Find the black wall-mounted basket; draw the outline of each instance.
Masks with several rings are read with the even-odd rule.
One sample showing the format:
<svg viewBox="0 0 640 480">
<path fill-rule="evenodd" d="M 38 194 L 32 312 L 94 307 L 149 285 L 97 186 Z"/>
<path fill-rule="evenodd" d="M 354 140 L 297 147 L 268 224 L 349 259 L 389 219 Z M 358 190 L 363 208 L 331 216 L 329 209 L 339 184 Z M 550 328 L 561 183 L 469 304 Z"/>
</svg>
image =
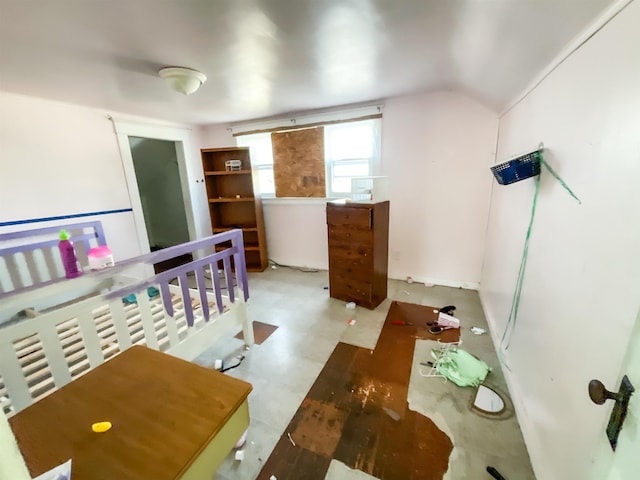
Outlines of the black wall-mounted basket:
<svg viewBox="0 0 640 480">
<path fill-rule="evenodd" d="M 542 149 L 530 153 L 491 167 L 492 172 L 499 184 L 506 185 L 535 176 L 540 174 L 540 166 L 542 158 Z"/>
</svg>

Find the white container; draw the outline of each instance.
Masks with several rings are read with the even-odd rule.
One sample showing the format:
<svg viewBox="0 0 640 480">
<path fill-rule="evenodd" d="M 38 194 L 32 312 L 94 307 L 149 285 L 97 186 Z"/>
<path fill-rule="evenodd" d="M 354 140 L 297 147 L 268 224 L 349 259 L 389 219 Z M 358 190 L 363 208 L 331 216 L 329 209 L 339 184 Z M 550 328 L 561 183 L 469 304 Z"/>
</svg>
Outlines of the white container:
<svg viewBox="0 0 640 480">
<path fill-rule="evenodd" d="M 114 266 L 114 261 L 112 253 L 108 246 L 98 246 L 90 249 L 87 255 L 90 270 L 101 270 L 110 267 Z"/>
<path fill-rule="evenodd" d="M 388 200 L 388 177 L 384 176 L 369 176 L 367 177 L 352 177 L 351 182 L 351 200 L 355 202 L 379 202 Z"/>
<path fill-rule="evenodd" d="M 242 165 L 241 160 L 227 160 L 225 163 L 225 167 L 227 171 L 240 171 Z"/>
</svg>

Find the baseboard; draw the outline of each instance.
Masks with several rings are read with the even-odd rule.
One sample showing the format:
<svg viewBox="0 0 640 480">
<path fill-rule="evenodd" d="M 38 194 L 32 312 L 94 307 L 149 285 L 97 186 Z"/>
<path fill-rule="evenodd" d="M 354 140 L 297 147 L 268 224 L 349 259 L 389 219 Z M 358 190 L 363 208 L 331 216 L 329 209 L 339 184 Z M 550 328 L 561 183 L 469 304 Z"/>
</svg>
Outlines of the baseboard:
<svg viewBox="0 0 640 480">
<path fill-rule="evenodd" d="M 456 288 L 460 288 L 472 290 L 479 290 L 479 282 L 473 282 L 452 280 L 448 280 L 440 279 L 429 277 L 422 277 L 416 278 L 412 277 L 412 283 L 424 283 L 425 285 L 432 286 L 436 285 Z M 388 278 L 403 281 L 407 281 L 407 277 L 401 278 L 394 278 L 390 277 Z"/>
<path fill-rule="evenodd" d="M 496 349 L 496 353 L 501 360 L 501 366 L 506 382 L 509 393 L 531 462 L 534 473 L 537 478 L 545 478 L 538 475 L 544 465 L 542 453 L 537 450 L 538 443 L 534 441 L 535 437 L 534 431 L 529 419 L 523 397 L 514 379 L 513 372 L 507 368 L 502 362 L 508 363 L 507 353 L 500 350 L 501 336 L 502 332 L 496 324 L 495 317 L 487 301 L 483 290 L 479 289 L 478 291 L 481 304 L 489 327 L 489 331 Z"/>
</svg>

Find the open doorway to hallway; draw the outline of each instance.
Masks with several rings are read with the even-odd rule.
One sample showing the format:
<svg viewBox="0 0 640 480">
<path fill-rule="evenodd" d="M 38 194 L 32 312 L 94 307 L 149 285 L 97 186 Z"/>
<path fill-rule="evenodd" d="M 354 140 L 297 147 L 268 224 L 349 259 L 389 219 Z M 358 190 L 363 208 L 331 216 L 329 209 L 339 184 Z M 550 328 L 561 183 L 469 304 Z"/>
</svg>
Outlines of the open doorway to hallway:
<svg viewBox="0 0 640 480">
<path fill-rule="evenodd" d="M 149 138 L 129 136 L 129 142 L 148 240 L 150 251 L 154 251 L 190 241 L 186 212 L 178 163 L 176 142 Z M 169 269 L 192 260 L 191 254 L 173 260 L 170 265 L 159 264 L 156 268 L 156 273 Z"/>
</svg>

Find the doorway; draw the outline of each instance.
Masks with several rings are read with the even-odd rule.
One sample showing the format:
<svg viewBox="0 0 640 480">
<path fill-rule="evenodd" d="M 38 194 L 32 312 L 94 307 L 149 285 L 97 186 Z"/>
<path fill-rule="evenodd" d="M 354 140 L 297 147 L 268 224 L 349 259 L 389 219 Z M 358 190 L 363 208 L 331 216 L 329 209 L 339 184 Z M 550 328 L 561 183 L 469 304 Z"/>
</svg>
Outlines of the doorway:
<svg viewBox="0 0 640 480">
<path fill-rule="evenodd" d="M 150 252 L 152 246 L 166 246 L 161 244 L 193 240 L 207 235 L 208 217 L 208 205 L 200 200 L 204 195 L 204 182 L 201 171 L 201 165 L 195 151 L 193 133 L 190 129 L 167 125 L 149 124 L 117 120 L 111 117 L 119 147 L 124 173 L 128 188 L 140 255 Z M 165 242 L 162 234 L 156 239 L 154 229 L 150 240 L 147 228 L 147 215 L 144 213 L 133 156 L 135 150 L 148 140 L 159 141 L 162 146 L 173 153 L 169 173 L 161 177 L 170 177 L 174 182 L 172 187 L 168 187 L 173 201 L 169 207 L 182 212 L 182 219 L 164 223 L 172 229 L 181 231 L 180 237 L 169 237 L 174 241 Z M 145 207 L 155 208 L 156 204 L 145 195 Z M 152 275 L 154 270 L 147 265 L 147 274 Z"/>
<path fill-rule="evenodd" d="M 190 241 L 186 212 L 181 183 L 176 147 L 176 142 L 149 138 L 130 136 L 128 138 L 142 209 L 149 245 L 149 251 L 155 251 Z M 185 255 L 184 258 L 174 259 L 170 265 L 158 265 L 156 273 L 193 260 L 191 255 Z"/>
</svg>

